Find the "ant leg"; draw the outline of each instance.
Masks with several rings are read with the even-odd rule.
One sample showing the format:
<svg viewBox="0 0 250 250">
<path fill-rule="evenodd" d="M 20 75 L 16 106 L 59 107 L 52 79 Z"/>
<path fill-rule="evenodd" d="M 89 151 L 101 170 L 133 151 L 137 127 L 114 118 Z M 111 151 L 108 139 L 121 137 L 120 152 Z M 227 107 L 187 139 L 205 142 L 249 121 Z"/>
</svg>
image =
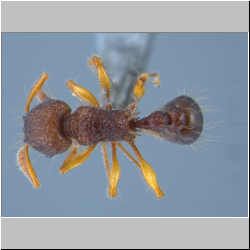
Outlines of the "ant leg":
<svg viewBox="0 0 250 250">
<path fill-rule="evenodd" d="M 29 144 L 27 144 L 27 145 L 21 148 L 18 152 L 17 156 L 17 160 L 21 170 L 22 170 L 25 175 L 31 182 L 35 188 L 39 188 L 40 187 L 40 183 L 38 179 L 30 161 L 29 154 L 28 155 L 28 150 Z"/>
<path fill-rule="evenodd" d="M 102 150 L 103 154 L 104 162 L 106 168 L 108 179 L 110 175 L 109 167 L 109 164 L 107 152 L 106 146 L 105 142 L 102 142 Z"/>
<path fill-rule="evenodd" d="M 156 175 L 153 169 L 142 157 L 139 151 L 133 142 L 134 141 L 126 141 L 128 145 L 130 145 L 133 150 L 135 153 L 140 163 L 143 176 L 145 179 L 147 183 L 154 191 L 158 199 L 159 199 L 165 195 L 159 187 L 157 180 Z"/>
<path fill-rule="evenodd" d="M 111 109 L 112 107 L 110 101 L 110 94 L 111 82 L 109 77 L 106 71 L 103 66 L 102 61 L 101 63 L 101 58 L 96 56 L 92 56 L 89 60 L 89 66 L 96 66 L 97 70 L 98 77 L 101 85 L 105 92 L 106 96 L 106 109 Z"/>
<path fill-rule="evenodd" d="M 69 154 L 74 157 L 71 158 L 70 156 L 66 157 L 67 160 L 65 165 L 63 164 L 61 168 L 59 170 L 61 174 L 64 174 L 73 168 L 74 168 L 80 165 L 85 161 L 87 160 L 98 143 L 94 143 L 96 144 L 93 144 L 84 150 L 77 154 L 73 156 L 72 152 L 74 149 L 74 147 L 73 146 Z M 70 158 L 72 159 L 69 159 Z"/>
<path fill-rule="evenodd" d="M 134 93 L 134 101 L 130 104 L 129 104 L 127 108 L 124 109 L 127 111 L 134 112 L 137 110 L 138 106 L 139 99 L 143 97 L 145 93 L 145 90 L 144 85 L 149 78 L 152 77 L 154 78 L 154 81 L 151 83 L 158 86 L 160 86 L 159 74 L 158 73 L 146 74 L 148 73 L 143 73 L 138 77 L 137 84 L 135 85 L 133 93 Z"/>
<path fill-rule="evenodd" d="M 79 148 L 79 147 L 75 141 L 73 140 L 70 151 L 68 155 L 65 159 L 62 165 L 62 167 L 67 165 L 73 158 L 76 154 Z"/>
<path fill-rule="evenodd" d="M 33 186 L 37 188 L 40 187 L 40 183 L 38 179 L 30 161 L 28 150 L 29 144 L 27 144 L 27 145 L 23 147 L 18 151 L 17 158 L 18 163 L 20 167 L 20 168 L 25 175 L 31 182 Z M 41 102 L 49 98 L 42 88 L 43 85 L 49 77 L 49 74 L 45 73 L 43 73 L 43 74 L 31 91 L 28 97 L 25 108 L 25 111 L 28 115 L 30 105 L 36 94 L 37 96 Z"/>
<path fill-rule="evenodd" d="M 141 168 L 139 163 L 132 157 L 122 145 L 118 142 L 116 142 L 116 145 L 126 154 L 128 158 L 132 161 L 140 168 Z"/>
<path fill-rule="evenodd" d="M 145 90 L 144 85 L 149 78 L 152 77 L 154 78 L 154 81 L 152 83 L 155 85 L 160 86 L 159 74 L 158 73 L 146 74 L 148 73 L 144 73 L 139 76 L 139 77 L 136 85 L 134 89 L 134 96 L 139 99 L 144 96 L 145 92 Z"/>
<path fill-rule="evenodd" d="M 38 97 L 42 103 L 45 99 L 49 98 L 46 93 L 42 90 L 41 90 L 43 85 L 49 77 L 49 74 L 45 73 L 43 73 L 43 74 L 36 84 L 35 85 L 31 91 L 29 95 L 26 103 L 25 112 L 28 113 L 29 113 L 29 108 L 30 104 L 37 93 L 38 93 Z"/>
<path fill-rule="evenodd" d="M 72 95 L 77 97 L 81 100 L 84 100 L 93 106 L 99 109 L 100 109 L 98 102 L 92 93 L 88 90 L 80 86 L 73 81 L 71 80 L 69 80 L 66 84 L 66 85 L 69 89 L 71 91 Z"/>
<path fill-rule="evenodd" d="M 109 195 L 112 199 L 113 198 L 117 196 L 117 185 L 119 181 L 120 175 L 120 168 L 118 160 L 117 161 L 116 147 L 115 143 L 111 143 L 112 147 L 112 164 L 110 172 L 109 181 Z"/>
</svg>

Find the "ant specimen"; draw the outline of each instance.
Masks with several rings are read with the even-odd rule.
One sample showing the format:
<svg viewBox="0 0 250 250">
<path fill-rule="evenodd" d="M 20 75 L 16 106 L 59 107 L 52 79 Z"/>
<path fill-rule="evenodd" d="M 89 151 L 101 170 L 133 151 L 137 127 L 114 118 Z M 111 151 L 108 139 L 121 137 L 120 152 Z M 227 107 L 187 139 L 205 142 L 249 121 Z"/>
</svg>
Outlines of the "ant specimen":
<svg viewBox="0 0 250 250">
<path fill-rule="evenodd" d="M 29 158 L 28 148 L 31 146 L 38 151 L 48 157 L 60 154 L 70 149 L 69 153 L 59 170 L 63 174 L 85 162 L 99 142 L 102 144 L 102 148 L 104 160 L 109 182 L 109 197 L 116 197 L 117 193 L 117 187 L 120 176 L 120 167 L 117 159 L 116 146 L 120 148 L 140 169 L 147 183 L 154 191 L 158 199 L 165 195 L 160 188 L 157 181 L 156 175 L 152 167 L 144 160 L 135 144 L 135 139 L 139 132 L 146 132 L 157 136 L 170 142 L 185 145 L 189 145 L 195 142 L 201 134 L 203 126 L 203 118 L 201 109 L 193 99 L 185 95 L 180 96 L 168 103 L 161 109 L 152 113 L 147 117 L 140 119 L 135 117 L 140 113 L 135 113 L 137 109 L 139 100 L 145 93 L 144 85 L 149 78 L 154 78 L 153 84 L 160 86 L 159 73 L 154 73 L 150 74 L 144 73 L 139 76 L 133 92 L 134 97 L 132 102 L 123 110 L 113 110 L 110 101 L 110 91 L 111 83 L 108 75 L 103 66 L 100 58 L 96 56 L 92 56 L 89 60 L 89 66 L 95 66 L 96 68 L 100 83 L 105 93 L 106 99 L 106 109 L 102 109 L 93 94 L 85 88 L 81 87 L 70 79 L 66 84 L 72 94 L 80 99 L 88 102 L 92 106 L 81 106 L 72 113 L 69 105 L 62 101 L 49 98 L 42 88 L 50 74 L 44 73 L 37 83 L 36 83 L 28 97 L 25 109 L 26 114 L 23 118 L 24 122 L 24 132 L 26 145 L 19 150 L 17 157 L 20 168 L 36 188 L 40 187 L 40 183 L 33 168 Z M 133 150 L 139 161 L 139 162 L 134 159 L 121 144 L 119 141 L 125 141 Z M 112 164 L 109 168 L 109 164 L 105 142 L 110 142 L 112 150 Z M 36 95 L 41 102 L 29 112 L 29 107 L 31 102 Z M 89 146 L 82 151 L 77 153 L 79 145 Z"/>
</svg>

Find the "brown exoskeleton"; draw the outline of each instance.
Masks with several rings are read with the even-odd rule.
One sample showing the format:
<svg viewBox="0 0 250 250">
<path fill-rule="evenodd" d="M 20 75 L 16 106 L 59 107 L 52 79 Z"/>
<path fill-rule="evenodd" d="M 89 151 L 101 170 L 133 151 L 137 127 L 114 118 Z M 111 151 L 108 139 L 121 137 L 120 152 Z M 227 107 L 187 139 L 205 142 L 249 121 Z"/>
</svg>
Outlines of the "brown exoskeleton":
<svg viewBox="0 0 250 250">
<path fill-rule="evenodd" d="M 203 123 L 202 113 L 197 103 L 191 98 L 187 96 L 181 96 L 166 104 L 161 110 L 154 112 L 147 117 L 142 119 L 136 118 L 139 99 L 145 94 L 144 84 L 150 77 L 154 78 L 153 84 L 160 86 L 159 76 L 158 73 L 149 74 L 145 73 L 140 75 L 134 88 L 134 98 L 131 104 L 122 110 L 113 110 L 110 101 L 110 89 L 111 85 L 109 77 L 104 68 L 99 57 L 93 55 L 89 61 L 89 65 L 97 68 L 98 77 L 106 96 L 106 109 L 102 109 L 92 93 L 70 80 L 66 84 L 72 94 L 80 99 L 88 102 L 92 106 L 81 106 L 72 113 L 69 105 L 62 101 L 49 98 L 42 88 L 49 76 L 47 73 L 44 73 L 32 90 L 28 98 L 25 109 L 26 113 L 24 117 L 24 132 L 26 145 L 19 150 L 18 155 L 18 162 L 21 169 L 32 183 L 34 187 L 40 187 L 40 183 L 30 161 L 27 147 L 31 146 L 41 153 L 49 157 L 60 154 L 70 149 L 69 153 L 59 170 L 63 174 L 83 163 L 90 155 L 98 143 L 101 143 L 104 157 L 104 161 L 109 181 L 109 197 L 116 197 L 117 193 L 117 186 L 120 176 L 120 167 L 117 158 L 116 145 L 140 168 L 144 178 L 148 184 L 154 191 L 158 199 L 165 195 L 159 187 L 155 173 L 153 169 L 142 157 L 139 151 L 135 145 L 135 138 L 141 130 L 153 134 L 171 142 L 176 143 L 189 145 L 196 141 L 201 134 Z M 133 150 L 138 158 L 139 162 L 134 159 L 121 144 L 119 141 L 125 141 Z M 112 150 L 112 164 L 109 168 L 109 164 L 105 142 L 110 142 Z M 30 104 L 35 95 L 42 102 L 30 111 L 29 110 Z M 84 150 L 78 153 L 79 145 L 88 146 Z"/>
</svg>

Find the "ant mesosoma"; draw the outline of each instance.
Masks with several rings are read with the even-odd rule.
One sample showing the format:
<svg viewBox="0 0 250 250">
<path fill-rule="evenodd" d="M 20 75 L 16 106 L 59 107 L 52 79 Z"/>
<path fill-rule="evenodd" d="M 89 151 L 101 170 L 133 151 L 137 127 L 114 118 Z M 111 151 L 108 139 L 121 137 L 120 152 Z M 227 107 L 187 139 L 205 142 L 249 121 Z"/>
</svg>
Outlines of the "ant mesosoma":
<svg viewBox="0 0 250 250">
<path fill-rule="evenodd" d="M 106 109 L 102 109 L 93 94 L 85 88 L 81 87 L 70 79 L 66 84 L 72 94 L 80 99 L 88 102 L 92 106 L 81 106 L 72 113 L 69 105 L 62 101 L 49 98 L 42 88 L 50 74 L 44 73 L 37 83 L 36 83 L 28 97 L 25 109 L 26 114 L 23 118 L 24 122 L 24 132 L 26 145 L 19 150 L 17 157 L 20 168 L 36 188 L 40 187 L 40 183 L 33 168 L 29 157 L 28 148 L 31 146 L 38 151 L 48 157 L 60 154 L 70 149 L 69 153 L 59 170 L 63 174 L 83 163 L 90 155 L 99 142 L 102 146 L 104 160 L 109 182 L 109 197 L 116 197 L 117 193 L 117 187 L 120 176 L 120 167 L 117 159 L 116 146 L 120 148 L 141 170 L 143 176 L 148 184 L 154 191 L 158 199 L 165 196 L 158 184 L 154 170 L 142 157 L 135 144 L 135 137 L 142 131 L 155 135 L 170 142 L 185 145 L 189 145 L 195 142 L 201 134 L 203 126 L 203 118 L 201 109 L 193 99 L 185 95 L 180 96 L 168 103 L 160 110 L 152 113 L 147 117 L 140 119 L 135 117 L 140 113 L 135 113 L 137 109 L 139 100 L 145 93 L 144 84 L 150 77 L 154 78 L 153 84 L 160 86 L 159 73 L 150 74 L 144 73 L 139 76 L 133 92 L 134 97 L 132 102 L 123 110 L 113 110 L 110 101 L 110 91 L 111 83 L 108 75 L 103 66 L 100 58 L 96 56 L 92 56 L 89 60 L 89 66 L 95 66 L 98 74 L 99 80 L 106 96 Z M 124 148 L 119 141 L 125 141 L 133 150 L 139 161 L 136 161 Z M 112 150 L 112 164 L 110 169 L 105 142 L 110 142 Z M 30 104 L 36 95 L 41 103 L 29 111 Z M 79 145 L 89 146 L 81 152 L 77 153 Z"/>
</svg>

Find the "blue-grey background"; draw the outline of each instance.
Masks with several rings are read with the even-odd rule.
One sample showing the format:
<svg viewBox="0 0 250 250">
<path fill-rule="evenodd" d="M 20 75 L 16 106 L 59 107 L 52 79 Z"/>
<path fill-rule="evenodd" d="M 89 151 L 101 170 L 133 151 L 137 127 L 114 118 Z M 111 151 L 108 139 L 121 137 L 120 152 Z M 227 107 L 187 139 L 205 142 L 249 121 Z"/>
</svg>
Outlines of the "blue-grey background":
<svg viewBox="0 0 250 250">
<path fill-rule="evenodd" d="M 190 147 L 183 147 L 165 142 L 146 135 L 137 138 L 136 144 L 145 160 L 149 162 L 156 172 L 159 184 L 165 193 L 165 197 L 158 200 L 142 178 L 139 169 L 118 150 L 118 158 L 121 168 L 121 178 L 118 186 L 119 198 L 111 199 L 107 197 L 108 182 L 99 145 L 86 162 L 65 175 L 61 175 L 58 170 L 67 154 L 58 155 L 55 160 L 47 158 L 34 150 L 30 150 L 31 161 L 42 185 L 41 189 L 35 189 L 19 170 L 15 160 L 19 145 L 12 146 L 17 142 L 23 140 L 22 131 L 23 123 L 12 114 L 23 116 L 26 99 L 25 89 L 28 94 L 35 82 L 44 71 L 50 73 L 48 84 L 55 98 L 63 100 L 71 106 L 73 110 L 79 106 L 79 100 L 71 95 L 65 84 L 67 79 L 73 79 L 97 96 L 100 87 L 97 76 L 87 67 L 87 57 L 96 52 L 96 36 L 90 33 L 14 33 L 3 33 L 2 38 L 2 216 L 17 217 L 66 216 L 71 217 L 112 216 L 191 217 L 238 217 L 248 216 L 248 170 L 247 157 L 248 85 L 247 70 L 248 40 L 247 33 L 177 33 L 155 34 L 153 46 L 146 71 L 150 72 L 159 71 L 162 84 L 160 88 L 146 84 L 147 93 L 139 103 L 140 118 L 145 116 L 174 98 L 185 89 L 187 91 L 194 87 L 200 87 L 192 93 L 191 97 L 203 90 L 198 96 L 210 97 L 200 102 L 201 106 L 210 105 L 221 112 L 203 113 L 206 126 L 214 128 L 204 130 L 204 137 L 215 141 L 207 142 L 202 139 L 199 141 L 206 149 L 196 144 L 199 154 Z M 39 104 L 36 99 L 33 104 Z M 45 85 L 45 91 L 49 92 Z"/>
</svg>

